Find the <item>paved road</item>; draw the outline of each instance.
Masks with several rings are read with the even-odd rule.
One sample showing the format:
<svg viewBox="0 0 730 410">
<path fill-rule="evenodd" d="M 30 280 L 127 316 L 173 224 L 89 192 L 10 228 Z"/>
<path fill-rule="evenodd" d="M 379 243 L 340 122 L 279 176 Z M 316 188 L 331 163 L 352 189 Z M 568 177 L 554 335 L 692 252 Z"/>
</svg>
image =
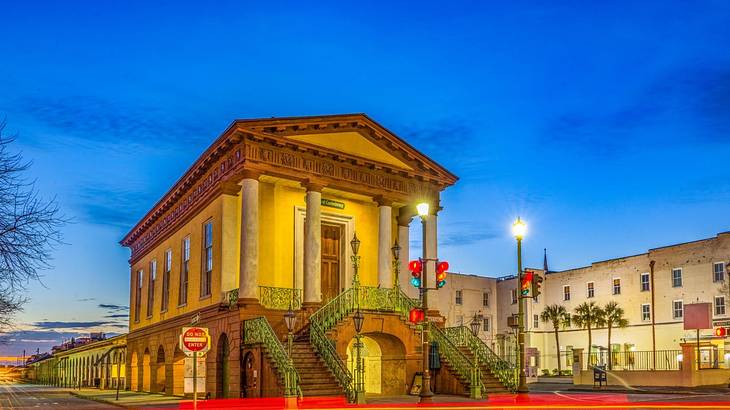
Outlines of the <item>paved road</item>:
<svg viewBox="0 0 730 410">
<path fill-rule="evenodd" d="M 0 409 L 97 409 L 119 409 L 118 407 L 81 399 L 70 395 L 67 389 L 63 389 L 44 386 L 29 385 L 9 383 L 2 383 L 0 386 Z"/>
</svg>

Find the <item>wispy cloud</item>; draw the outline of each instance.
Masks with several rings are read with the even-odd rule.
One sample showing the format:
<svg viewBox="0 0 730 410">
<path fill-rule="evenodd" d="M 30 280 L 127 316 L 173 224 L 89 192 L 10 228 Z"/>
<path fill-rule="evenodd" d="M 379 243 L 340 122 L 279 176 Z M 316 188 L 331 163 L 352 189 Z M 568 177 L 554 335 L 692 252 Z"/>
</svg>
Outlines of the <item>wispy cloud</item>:
<svg viewBox="0 0 730 410">
<path fill-rule="evenodd" d="M 111 324 L 114 322 L 98 321 L 45 321 L 41 322 L 37 322 L 33 323 L 33 326 L 43 329 L 76 329 L 93 328 Z"/>
<path fill-rule="evenodd" d="M 95 301 L 96 299 L 92 297 L 91 298 L 87 298 L 77 299 L 78 302 L 82 302 Z"/>
<path fill-rule="evenodd" d="M 563 149 L 576 149 L 595 156 L 607 156 L 614 155 L 633 146 L 642 147 L 648 144 L 673 144 L 679 140 L 693 142 L 725 143 L 730 142 L 730 66 L 703 65 L 694 67 L 684 67 L 668 72 L 647 85 L 631 99 L 618 108 L 604 112 L 589 109 L 582 112 L 566 112 L 552 119 L 543 130 L 540 142 Z M 661 132 L 662 129 L 673 129 L 673 133 Z"/>
<path fill-rule="evenodd" d="M 57 96 L 34 96 L 21 98 L 14 102 L 15 109 L 20 109 L 42 124 L 68 139 L 67 143 L 89 147 L 103 147 L 132 151 L 142 149 L 168 149 L 172 146 L 187 147 L 187 143 L 209 139 L 210 135 L 199 123 L 173 110 L 165 110 L 160 107 L 147 105 L 125 105 L 117 100 L 113 101 L 89 95 Z"/>
<path fill-rule="evenodd" d="M 149 204 L 143 199 L 148 197 L 138 192 L 127 189 L 97 184 L 80 187 L 77 196 L 77 206 L 81 210 L 83 218 L 88 222 L 127 230 L 133 226 Z"/>
<path fill-rule="evenodd" d="M 112 304 L 99 304 L 98 307 L 102 309 L 105 309 L 109 311 L 129 311 L 129 307 L 128 306 Z"/>
<path fill-rule="evenodd" d="M 106 318 L 113 318 L 111 319 L 120 318 L 128 318 L 129 316 L 129 314 L 113 314 L 104 316 Z"/>
</svg>

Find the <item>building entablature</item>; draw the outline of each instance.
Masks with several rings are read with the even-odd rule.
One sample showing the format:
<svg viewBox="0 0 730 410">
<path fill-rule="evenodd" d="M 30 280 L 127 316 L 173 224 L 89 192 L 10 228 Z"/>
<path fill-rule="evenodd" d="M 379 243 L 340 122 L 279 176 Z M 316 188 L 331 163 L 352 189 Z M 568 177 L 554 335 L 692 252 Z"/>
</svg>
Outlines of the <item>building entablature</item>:
<svg viewBox="0 0 730 410">
<path fill-rule="evenodd" d="M 131 264 L 135 262 L 157 244 L 221 194 L 238 195 L 241 190 L 240 181 L 253 175 L 264 175 L 296 181 L 305 186 L 323 188 L 368 196 L 379 202 L 410 208 L 418 201 L 429 201 L 436 212 L 439 208 L 439 192 L 457 181 L 457 177 L 363 114 L 248 120 L 237 120 L 211 145 L 163 197 L 120 242 L 131 249 Z"/>
</svg>

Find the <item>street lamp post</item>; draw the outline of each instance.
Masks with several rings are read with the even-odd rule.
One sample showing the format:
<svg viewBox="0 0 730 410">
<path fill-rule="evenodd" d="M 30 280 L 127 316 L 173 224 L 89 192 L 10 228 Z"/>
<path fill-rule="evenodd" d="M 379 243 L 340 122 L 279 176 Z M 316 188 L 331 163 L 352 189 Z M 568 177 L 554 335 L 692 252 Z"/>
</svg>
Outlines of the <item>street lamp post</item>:
<svg viewBox="0 0 730 410">
<path fill-rule="evenodd" d="M 422 369 L 423 375 L 422 388 L 420 392 L 420 403 L 431 403 L 433 395 L 431 388 L 431 384 L 429 356 L 429 346 L 430 348 L 429 335 L 428 306 L 428 270 L 429 260 L 424 258 L 429 254 L 426 252 L 427 246 L 427 219 L 429 216 L 429 204 L 425 202 L 417 205 L 416 208 L 422 222 L 422 242 L 424 259 L 421 284 L 420 290 L 421 304 L 424 314 L 422 326 Z"/>
<path fill-rule="evenodd" d="M 525 324 L 524 320 L 525 312 L 525 298 L 521 293 L 520 287 L 522 282 L 522 254 L 521 244 L 527 229 L 526 224 L 518 217 L 514 223 L 512 229 L 514 235 L 517 241 L 517 264 L 518 271 L 516 287 L 518 298 L 518 353 L 517 362 L 519 375 L 517 393 L 526 393 L 529 391 L 526 383 L 526 378 L 524 358 L 525 352 Z"/>
<path fill-rule="evenodd" d="M 393 258 L 394 276 L 393 280 L 394 284 L 393 289 L 396 290 L 400 288 L 400 281 L 399 277 L 400 269 L 400 261 L 399 263 L 401 247 L 396 239 L 395 245 L 391 249 L 392 254 Z"/>
<path fill-rule="evenodd" d="M 362 362 L 361 353 L 362 344 L 361 337 L 361 332 L 364 319 L 364 314 L 358 309 L 353 317 L 353 320 L 356 332 L 356 340 L 355 344 L 356 352 L 355 375 L 355 384 L 356 404 L 365 404 L 364 373 L 364 367 Z"/>
<path fill-rule="evenodd" d="M 472 378 L 470 388 L 470 398 L 475 399 L 482 399 L 481 386 L 480 370 L 479 366 L 478 353 L 475 349 L 473 352 L 474 359 L 473 361 Z M 477 338 L 480 329 L 482 320 L 480 315 L 475 312 L 472 321 L 470 325 L 472 333 Z"/>
<path fill-rule="evenodd" d="M 288 332 L 287 338 L 288 346 L 288 353 L 290 360 L 292 355 L 293 335 L 293 331 L 295 326 L 296 320 L 296 315 L 293 309 L 291 301 L 288 311 L 284 315 L 284 319 Z"/>
</svg>

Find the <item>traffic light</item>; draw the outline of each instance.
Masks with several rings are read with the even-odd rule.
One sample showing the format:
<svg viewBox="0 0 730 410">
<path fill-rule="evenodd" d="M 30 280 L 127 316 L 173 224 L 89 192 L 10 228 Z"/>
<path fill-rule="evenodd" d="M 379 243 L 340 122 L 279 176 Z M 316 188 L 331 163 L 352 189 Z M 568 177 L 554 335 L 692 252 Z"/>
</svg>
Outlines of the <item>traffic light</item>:
<svg viewBox="0 0 730 410">
<path fill-rule="evenodd" d="M 537 274 L 533 273 L 532 277 L 531 290 L 532 295 L 533 299 L 536 299 L 541 293 L 541 285 L 543 281 L 543 277 Z"/>
<path fill-rule="evenodd" d="M 521 297 L 529 297 L 532 286 L 532 282 L 534 274 L 534 271 L 525 271 L 522 276 L 520 287 L 520 293 Z"/>
<path fill-rule="evenodd" d="M 425 314 L 423 309 L 421 308 L 412 308 L 409 312 L 409 321 L 412 323 L 417 324 L 422 322 L 425 318 Z"/>
<path fill-rule="evenodd" d="M 412 275 L 413 276 L 410 282 L 411 282 L 412 286 L 417 287 L 415 288 L 420 288 L 421 284 L 421 278 L 423 267 L 423 263 L 419 260 L 413 260 L 409 262 L 408 268 Z"/>
<path fill-rule="evenodd" d="M 724 327 L 717 327 L 716 329 L 715 327 L 714 335 L 717 337 L 725 337 L 727 334 L 728 333 L 726 328 Z"/>
<path fill-rule="evenodd" d="M 445 277 L 446 279 L 447 272 L 446 272 L 449 268 L 449 263 L 445 261 L 437 262 L 436 269 L 436 288 L 438 289 L 442 287 L 446 284 Z"/>
</svg>

